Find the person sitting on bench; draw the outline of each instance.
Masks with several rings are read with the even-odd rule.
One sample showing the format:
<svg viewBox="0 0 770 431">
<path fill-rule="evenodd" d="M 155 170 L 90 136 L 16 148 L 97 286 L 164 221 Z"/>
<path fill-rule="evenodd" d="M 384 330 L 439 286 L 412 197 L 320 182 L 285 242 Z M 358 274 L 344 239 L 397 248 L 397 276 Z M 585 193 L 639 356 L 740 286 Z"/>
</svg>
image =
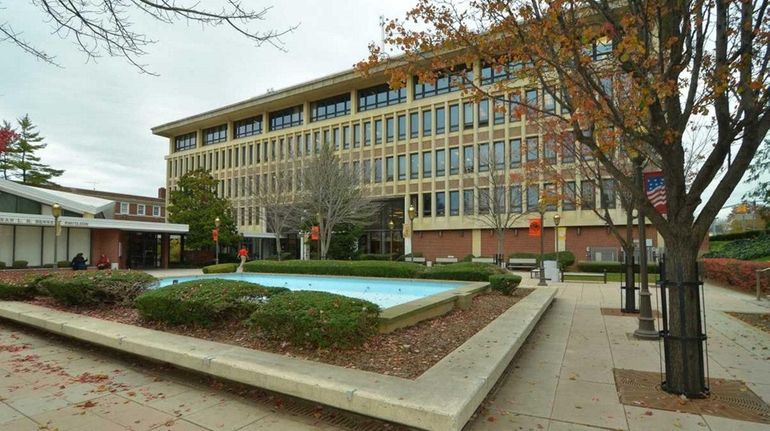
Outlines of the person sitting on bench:
<svg viewBox="0 0 770 431">
<path fill-rule="evenodd" d="M 87 268 L 86 262 L 87 260 L 88 259 L 84 258 L 83 253 L 79 253 L 72 259 L 71 264 L 71 266 L 73 270 L 86 270 Z"/>
</svg>

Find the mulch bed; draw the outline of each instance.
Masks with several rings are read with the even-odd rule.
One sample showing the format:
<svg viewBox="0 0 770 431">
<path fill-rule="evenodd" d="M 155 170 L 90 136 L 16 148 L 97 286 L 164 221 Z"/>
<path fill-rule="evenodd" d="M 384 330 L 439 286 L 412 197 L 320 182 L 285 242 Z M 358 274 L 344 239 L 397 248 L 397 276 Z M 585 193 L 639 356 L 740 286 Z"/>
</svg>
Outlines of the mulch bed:
<svg viewBox="0 0 770 431">
<path fill-rule="evenodd" d="M 208 327 L 183 326 L 173 326 L 162 323 L 143 320 L 135 309 L 125 306 L 103 305 L 95 309 L 86 309 L 61 305 L 46 296 L 27 301 L 33 304 L 127 324 L 265 351 L 351 368 L 412 379 L 416 378 L 455 349 L 497 317 L 531 292 L 531 289 L 517 289 L 512 297 L 492 292 L 475 297 L 470 308 L 466 310 L 455 309 L 446 315 L 386 334 L 377 334 L 360 347 L 347 349 L 310 349 L 284 342 L 278 342 L 264 338 L 257 329 L 246 326 L 239 322 L 226 322 Z"/>
<path fill-rule="evenodd" d="M 741 320 L 757 328 L 770 333 L 770 314 L 766 313 L 748 313 L 732 312 L 726 313 Z"/>
</svg>

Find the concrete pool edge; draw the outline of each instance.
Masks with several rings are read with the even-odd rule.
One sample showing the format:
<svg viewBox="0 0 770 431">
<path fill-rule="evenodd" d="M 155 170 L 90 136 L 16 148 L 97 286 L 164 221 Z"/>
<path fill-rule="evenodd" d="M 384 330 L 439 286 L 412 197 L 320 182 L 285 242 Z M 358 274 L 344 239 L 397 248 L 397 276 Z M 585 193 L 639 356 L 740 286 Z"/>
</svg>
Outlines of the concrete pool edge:
<svg viewBox="0 0 770 431">
<path fill-rule="evenodd" d="M 55 333 L 152 359 L 166 362 L 195 371 L 271 390 L 354 412 L 428 430 L 460 430 L 483 400 L 553 300 L 557 289 L 536 289 L 415 380 L 411 380 L 315 362 L 108 321 L 19 302 L 0 302 L 0 317 Z"/>
</svg>

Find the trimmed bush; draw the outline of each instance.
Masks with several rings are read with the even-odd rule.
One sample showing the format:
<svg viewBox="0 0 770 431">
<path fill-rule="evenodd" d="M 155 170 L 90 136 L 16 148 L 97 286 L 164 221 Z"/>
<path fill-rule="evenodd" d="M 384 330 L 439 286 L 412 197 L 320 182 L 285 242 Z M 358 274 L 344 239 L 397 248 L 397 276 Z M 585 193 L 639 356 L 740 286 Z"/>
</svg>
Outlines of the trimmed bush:
<svg viewBox="0 0 770 431">
<path fill-rule="evenodd" d="M 561 268 L 565 268 L 571 266 L 575 263 L 575 257 L 573 253 L 569 251 L 560 251 L 558 254 L 558 261 Z M 512 253 L 508 255 L 508 258 L 526 258 L 535 259 L 539 265 L 540 259 L 540 254 L 538 253 L 518 252 L 520 253 Z M 545 260 L 556 260 L 557 254 L 556 252 L 551 252 L 547 253 L 544 253 Z"/>
<path fill-rule="evenodd" d="M 621 273 L 621 262 L 615 262 L 606 261 L 598 262 L 589 262 L 583 261 L 577 263 L 578 269 L 582 272 L 597 273 L 601 273 L 605 271 L 609 273 Z M 654 263 L 648 263 L 648 273 L 659 273 L 658 265 Z"/>
<path fill-rule="evenodd" d="M 0 300 L 11 300 L 26 299 L 34 296 L 34 288 L 27 284 L 14 283 L 0 282 Z"/>
<path fill-rule="evenodd" d="M 508 273 L 503 269 L 492 264 L 465 262 L 451 264 L 439 265 L 430 268 L 426 268 L 422 274 L 422 278 L 433 279 L 472 281 L 488 281 L 491 275 Z"/>
<path fill-rule="evenodd" d="M 498 275 L 493 275 L 489 277 L 490 287 L 494 290 L 499 291 L 506 295 L 511 295 L 518 286 L 522 280 L 521 276 L 516 275 L 512 274 L 500 274 Z"/>
<path fill-rule="evenodd" d="M 369 254 L 365 253 L 358 256 L 358 260 L 370 260 L 385 261 L 389 261 L 396 258 L 395 254 L 391 254 L 387 253 L 379 254 L 371 253 Z"/>
<path fill-rule="evenodd" d="M 472 260 L 475 256 L 472 254 L 468 254 L 459 261 L 462 262 L 472 262 Z"/>
<path fill-rule="evenodd" d="M 155 278 L 148 274 L 136 271 L 108 271 L 75 273 L 69 272 L 62 274 L 56 274 L 40 279 L 38 284 L 49 293 L 53 299 L 66 305 L 85 306 L 91 306 L 104 303 L 116 303 L 127 304 L 131 302 L 151 285 L 156 282 Z"/>
<path fill-rule="evenodd" d="M 422 265 L 409 262 L 371 261 L 347 261 L 321 260 L 309 261 L 305 260 L 275 261 L 255 260 L 244 264 L 244 272 L 272 273 L 316 274 L 323 275 L 340 275 L 370 277 L 409 278 L 417 278 L 424 269 Z"/>
<path fill-rule="evenodd" d="M 259 305 L 250 318 L 250 323 L 258 327 L 270 338 L 281 341 L 286 340 L 298 345 L 309 345 L 315 347 L 327 347 L 333 345 L 344 347 L 359 345 L 377 332 L 379 309 L 377 305 L 367 301 L 324 292 L 308 291 L 297 291 L 276 296 Z"/>
<path fill-rule="evenodd" d="M 758 237 L 764 235 L 770 235 L 770 230 L 756 230 L 743 232 L 721 234 L 712 236 L 709 237 L 709 241 L 731 241 L 741 239 L 746 239 Z"/>
<path fill-rule="evenodd" d="M 71 266 L 71 262 L 66 260 L 63 260 L 58 262 L 58 268 L 70 268 Z"/>
<path fill-rule="evenodd" d="M 5 269 L 6 265 L 6 263 L 2 261 L 0 261 L 0 269 Z"/>
<path fill-rule="evenodd" d="M 233 280 L 212 279 L 208 280 L 194 280 L 171 285 L 149 291 L 136 298 L 135 305 L 141 316 L 147 319 L 164 322 L 175 325 L 183 324 L 208 325 L 215 322 L 229 320 L 240 320 L 249 316 L 257 307 L 260 302 L 279 294 L 286 293 L 289 289 L 262 286 L 257 284 Z"/>
<path fill-rule="evenodd" d="M 749 291 L 754 292 L 756 288 L 756 270 L 770 267 L 770 262 L 756 262 L 733 259 L 719 259 L 703 259 L 703 268 L 705 278 Z M 760 283 L 761 289 L 765 292 L 770 291 L 770 275 L 766 274 L 760 277 Z"/>
<path fill-rule="evenodd" d="M 12 268 L 16 269 L 20 269 L 27 268 L 28 262 L 29 261 L 21 260 L 17 260 L 12 262 Z"/>
<path fill-rule="evenodd" d="M 752 238 L 744 239 L 740 239 L 725 243 L 719 250 L 715 250 L 704 254 L 703 258 L 727 258 L 743 260 L 750 260 L 770 256 L 770 235 L 761 235 Z"/>
<path fill-rule="evenodd" d="M 508 255 L 508 258 L 528 258 L 535 259 L 539 261 L 539 254 L 526 252 L 515 252 L 517 253 L 512 253 Z"/>
<path fill-rule="evenodd" d="M 221 264 L 210 265 L 202 268 L 202 272 L 205 274 L 230 273 L 235 272 L 239 264 L 231 263 L 219 263 Z"/>
<path fill-rule="evenodd" d="M 280 254 L 281 258 L 280 260 L 290 260 L 294 258 L 294 255 L 290 252 L 283 252 Z M 273 255 L 264 259 L 269 260 L 275 260 L 275 261 L 279 260 L 277 255 Z"/>
</svg>

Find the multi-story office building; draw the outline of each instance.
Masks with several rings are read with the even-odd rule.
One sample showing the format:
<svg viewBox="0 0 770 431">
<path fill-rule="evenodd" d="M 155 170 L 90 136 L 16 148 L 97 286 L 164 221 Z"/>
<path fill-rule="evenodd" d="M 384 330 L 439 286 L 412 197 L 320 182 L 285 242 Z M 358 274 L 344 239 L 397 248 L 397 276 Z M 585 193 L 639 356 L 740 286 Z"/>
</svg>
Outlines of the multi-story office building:
<svg viewBox="0 0 770 431">
<path fill-rule="evenodd" d="M 438 256 L 493 255 L 497 248 L 494 234 L 478 215 L 488 204 L 477 184 L 485 184 L 491 162 L 497 171 L 505 172 L 505 185 L 492 192 L 505 197 L 506 210 L 525 214 L 505 236 L 505 253 L 539 251 L 540 239 L 528 236 L 528 220 L 539 217 L 537 210 L 540 193 L 554 186 L 546 180 L 519 183 L 512 180 L 525 164 L 544 156 L 559 169 L 571 169 L 575 155 L 557 151 L 545 144 L 537 127 L 527 121 L 527 115 L 494 108 L 488 99 L 475 103 L 465 96 L 450 73 L 429 85 L 410 77 L 404 88 L 390 90 L 383 75 L 364 77 L 353 71 L 339 73 L 157 126 L 152 133 L 168 138 L 167 187 L 172 191 L 183 174 L 198 167 L 209 171 L 219 182 L 218 193 L 232 200 L 239 229 L 261 256 L 271 248 L 273 235 L 264 229 L 259 208 L 254 207 L 248 196 L 261 183 L 272 181 L 278 172 L 290 177 L 294 191 L 301 186 L 300 173 L 324 142 L 335 147 L 343 164 L 360 171 L 369 194 L 384 205 L 379 217 L 368 227 L 360 246 L 369 253 L 402 252 L 401 227 L 411 203 L 418 212 L 413 224 L 413 250 L 433 259 Z M 571 250 L 579 260 L 617 260 L 618 243 L 591 207 L 597 205 L 607 206 L 618 224 L 626 220 L 611 186 L 603 197 L 594 183 L 581 180 L 579 173 L 564 184 L 565 193 L 581 197 L 550 206 L 545 216 L 545 241 L 547 253 L 557 247 L 552 215 L 560 213 L 562 231 L 559 237 L 559 250 Z M 483 86 L 509 77 L 479 63 L 472 68 L 457 69 L 452 74 L 462 74 Z M 560 108 L 535 88 L 520 88 L 506 96 L 538 100 L 545 110 Z M 648 230 L 648 245 L 653 248 L 659 243 L 655 230 Z M 395 231 L 389 231 L 388 220 L 395 220 Z"/>
</svg>

